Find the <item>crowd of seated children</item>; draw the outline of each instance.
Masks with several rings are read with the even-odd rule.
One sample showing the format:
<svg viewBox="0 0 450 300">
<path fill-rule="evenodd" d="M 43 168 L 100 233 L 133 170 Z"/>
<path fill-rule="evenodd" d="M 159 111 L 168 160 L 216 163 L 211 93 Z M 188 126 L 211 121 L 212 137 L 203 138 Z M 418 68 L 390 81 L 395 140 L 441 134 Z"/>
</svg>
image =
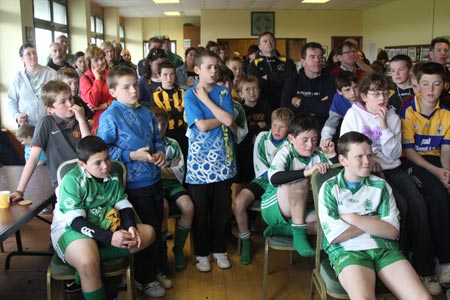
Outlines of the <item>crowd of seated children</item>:
<svg viewBox="0 0 450 300">
<path fill-rule="evenodd" d="M 255 178 L 245 187 L 238 193 L 234 201 L 234 213 L 239 231 L 239 237 L 242 242 L 242 250 L 240 259 L 240 263 L 244 265 L 250 264 L 252 259 L 252 246 L 250 238 L 250 232 L 248 224 L 248 218 L 247 209 L 255 199 L 259 199 L 263 195 L 269 184 L 268 177 L 268 171 L 274 155 L 279 149 L 288 144 L 287 136 L 290 124 L 293 117 L 292 111 L 286 108 L 278 108 L 272 112 L 271 121 L 271 127 L 269 131 L 261 131 L 256 138 L 253 150 L 253 165 L 255 174 Z"/>
<path fill-rule="evenodd" d="M 371 174 L 371 165 L 373 161 L 372 142 L 367 136 L 358 132 L 348 132 L 340 137 L 338 144 L 339 162 L 345 167 L 340 173 L 323 184 L 319 193 L 318 213 L 321 227 L 325 236 L 324 243 L 324 248 L 329 257 L 330 263 L 343 287 L 351 299 L 375 299 L 375 277 L 378 276 L 398 299 L 432 299 L 422 284 L 414 270 L 399 250 L 397 239 L 399 234 L 399 214 L 389 185 L 382 179 Z"/>
<path fill-rule="evenodd" d="M 262 196 L 261 211 L 263 217 L 268 226 L 264 232 L 265 236 L 272 234 L 277 234 L 293 236 L 293 247 L 302 257 L 314 256 L 315 252 L 311 247 L 307 238 L 307 233 L 315 233 L 316 215 L 314 209 L 308 202 L 309 198 L 309 178 L 315 170 L 325 174 L 330 166 L 337 158 L 333 142 L 319 150 L 317 145 L 320 129 L 319 120 L 306 113 L 295 115 L 289 127 L 288 136 L 289 143 L 277 151 L 268 171 L 268 177 L 270 184 Z"/>
<path fill-rule="evenodd" d="M 409 258 L 419 275 L 423 277 L 425 283 L 429 285 L 429 290 L 434 294 L 439 294 L 441 290 L 435 276 L 432 243 L 428 226 L 423 225 L 429 223 L 426 204 L 424 199 L 413 181 L 407 173 L 401 166 L 400 156 L 402 152 L 401 137 L 401 121 L 394 108 L 388 104 L 389 100 L 388 80 L 384 75 L 374 72 L 362 78 L 359 85 L 359 96 L 357 101 L 347 112 L 343 120 L 340 132 L 341 136 L 350 131 L 361 132 L 372 140 L 373 160 L 371 167 L 373 171 L 383 171 L 385 179 L 391 188 L 400 214 L 400 242 L 406 255 L 412 253 Z"/>
</svg>

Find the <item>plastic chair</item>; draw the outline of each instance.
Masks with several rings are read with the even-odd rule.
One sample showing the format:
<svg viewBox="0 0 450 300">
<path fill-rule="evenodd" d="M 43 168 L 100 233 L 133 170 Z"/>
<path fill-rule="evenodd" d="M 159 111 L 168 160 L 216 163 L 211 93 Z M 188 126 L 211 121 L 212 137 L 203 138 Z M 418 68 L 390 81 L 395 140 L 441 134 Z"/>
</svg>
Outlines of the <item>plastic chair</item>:
<svg viewBox="0 0 450 300">
<path fill-rule="evenodd" d="M 315 299 L 315 292 L 316 290 L 321 300 L 332 299 L 349 299 L 348 295 L 340 283 L 335 273 L 330 264 L 328 257 L 326 259 L 322 259 L 321 253 L 322 249 L 322 237 L 323 233 L 321 229 L 319 217 L 317 223 L 318 230 L 316 237 L 316 246 L 315 265 L 312 274 L 310 296 L 310 300 Z M 340 164 L 336 164 L 331 167 L 326 174 L 320 174 L 317 170 L 312 176 L 311 182 L 315 207 L 318 208 L 318 197 L 321 186 L 327 180 L 338 174 L 342 170 L 342 166 Z M 376 285 L 376 299 L 393 296 L 380 280 L 377 280 Z M 377 174 L 377 176 L 384 176 L 381 174 Z"/>
<path fill-rule="evenodd" d="M 102 277 L 112 277 L 122 275 L 126 280 L 127 285 L 126 298 L 128 300 L 133 300 L 134 283 L 132 254 L 128 257 L 113 259 L 101 262 Z M 64 280 L 75 280 L 75 269 L 71 266 L 65 263 L 55 254 L 52 258 L 47 270 L 47 300 L 52 300 L 52 279 L 61 281 L 64 299 L 67 300 L 67 295 L 64 290 Z M 73 159 L 65 162 L 60 165 L 57 171 L 58 184 L 61 181 L 65 174 L 74 168 L 77 163 L 77 159 Z M 111 173 L 117 174 L 120 179 L 121 177 L 124 187 L 126 182 L 126 168 L 121 162 L 112 160 Z"/>
</svg>

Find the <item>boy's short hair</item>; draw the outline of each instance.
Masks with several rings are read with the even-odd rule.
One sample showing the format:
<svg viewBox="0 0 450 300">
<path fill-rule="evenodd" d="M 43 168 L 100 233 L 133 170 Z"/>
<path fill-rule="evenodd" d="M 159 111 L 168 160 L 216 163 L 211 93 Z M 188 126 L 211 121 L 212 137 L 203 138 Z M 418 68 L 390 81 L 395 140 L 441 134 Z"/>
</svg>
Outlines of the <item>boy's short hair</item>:
<svg viewBox="0 0 450 300">
<path fill-rule="evenodd" d="M 16 133 L 16 137 L 18 138 L 22 138 L 33 137 L 34 133 L 35 127 L 31 125 L 26 124 L 19 127 Z"/>
<path fill-rule="evenodd" d="M 382 74 L 375 72 L 367 74 L 363 77 L 359 83 L 358 87 L 359 93 L 368 94 L 366 93 L 370 90 L 387 90 L 389 86 L 389 82 L 387 78 L 387 77 Z"/>
<path fill-rule="evenodd" d="M 229 82 L 233 83 L 234 77 L 232 70 L 225 66 L 220 65 L 222 66 L 219 66 L 218 73 L 217 82 L 222 82 L 224 83 Z"/>
<path fill-rule="evenodd" d="M 203 58 L 206 57 L 212 57 L 217 59 L 218 61 L 219 59 L 218 55 L 214 52 L 210 50 L 204 50 L 200 52 L 195 56 L 195 66 L 200 67 L 203 62 Z"/>
<path fill-rule="evenodd" d="M 109 89 L 115 89 L 117 85 L 118 79 L 119 79 L 125 76 L 131 76 L 137 79 L 136 71 L 129 67 L 125 65 L 118 65 L 110 70 L 108 74 L 107 79 L 106 81 Z"/>
<path fill-rule="evenodd" d="M 301 49 L 301 56 L 303 59 L 307 59 L 306 58 L 307 49 L 320 49 L 322 52 L 323 55 L 323 48 L 321 44 L 317 42 L 309 42 L 305 44 L 304 44 Z"/>
<path fill-rule="evenodd" d="M 225 65 L 228 67 L 231 62 L 240 62 L 243 66 L 243 61 L 240 57 L 236 56 L 230 56 L 232 57 L 228 57 L 225 62 Z"/>
<path fill-rule="evenodd" d="M 434 51 L 435 44 L 440 43 L 444 43 L 448 45 L 449 46 L 450 46 L 450 42 L 447 38 L 441 37 L 437 37 L 433 39 L 432 39 L 430 47 L 430 50 Z"/>
<path fill-rule="evenodd" d="M 24 43 L 19 49 L 19 56 L 22 57 L 23 57 L 24 51 L 27 48 L 35 48 L 34 44 L 27 42 L 28 43 Z"/>
<path fill-rule="evenodd" d="M 194 47 L 190 47 L 186 49 L 184 53 L 185 57 L 190 53 L 188 52 L 195 51 L 197 55 L 198 51 L 198 49 Z"/>
<path fill-rule="evenodd" d="M 77 156 L 78 160 L 82 161 L 82 162 L 86 163 L 92 155 L 105 151 L 109 151 L 108 150 L 106 143 L 100 137 L 92 135 L 83 138 L 79 141 L 76 147 Z"/>
<path fill-rule="evenodd" d="M 433 62 L 426 62 L 421 65 L 417 71 L 416 76 L 417 81 L 419 82 L 422 76 L 425 75 L 439 75 L 444 82 L 445 82 L 445 72 L 444 68 L 441 64 Z"/>
<path fill-rule="evenodd" d="M 74 55 L 74 60 L 75 62 L 78 58 L 86 56 L 84 55 L 86 54 L 82 51 L 77 51 Z"/>
<path fill-rule="evenodd" d="M 247 75 L 242 77 L 241 78 L 237 84 L 237 87 L 238 91 L 242 91 L 243 85 L 247 83 L 256 83 L 259 89 L 259 83 L 258 78 L 252 75 Z"/>
<path fill-rule="evenodd" d="M 158 74 L 161 74 L 162 69 L 166 68 L 167 69 L 173 69 L 174 71 L 176 70 L 174 65 L 170 62 L 168 61 L 167 61 L 160 63 L 158 66 Z"/>
<path fill-rule="evenodd" d="M 210 50 L 211 47 L 218 47 L 218 43 L 214 41 L 211 41 L 211 40 L 207 42 L 206 47 L 207 50 Z"/>
<path fill-rule="evenodd" d="M 295 137 L 300 133 L 309 131 L 314 130 L 318 133 L 320 133 L 320 124 L 317 118 L 311 115 L 310 113 L 303 112 L 294 116 L 289 127 L 289 129 L 288 133 Z"/>
<path fill-rule="evenodd" d="M 52 107 L 55 101 L 57 96 L 63 92 L 67 92 L 67 93 L 71 94 L 71 90 L 70 86 L 65 83 L 61 81 L 53 80 L 51 80 L 46 83 L 43 86 L 41 90 L 41 97 L 43 102 L 46 107 Z"/>
<path fill-rule="evenodd" d="M 346 46 L 351 49 L 357 49 L 357 46 L 353 43 L 350 41 L 346 40 L 338 45 L 336 49 L 336 53 L 339 55 L 342 55 L 343 53 L 343 48 Z"/>
<path fill-rule="evenodd" d="M 419 70 L 425 62 L 419 62 L 415 64 L 412 69 L 410 75 L 411 79 L 416 79 L 417 81 L 417 75 Z"/>
<path fill-rule="evenodd" d="M 368 137 L 360 132 L 350 131 L 341 136 L 338 141 L 337 146 L 337 150 L 339 155 L 343 155 L 346 158 L 349 151 L 352 144 L 356 144 L 367 143 L 368 145 L 372 145 L 372 140 Z"/>
<path fill-rule="evenodd" d="M 352 83 L 358 84 L 358 78 L 355 73 L 349 71 L 345 71 L 340 72 L 335 79 L 336 87 L 340 92 L 344 87 L 349 87 L 353 84 Z"/>
<path fill-rule="evenodd" d="M 407 55 L 403 54 L 397 54 L 399 55 L 395 55 L 390 61 L 391 63 L 393 62 L 402 61 L 406 62 L 406 65 L 408 69 L 411 69 L 413 66 L 411 58 Z"/>
<path fill-rule="evenodd" d="M 290 126 L 291 122 L 294 117 L 294 114 L 292 110 L 288 108 L 282 107 L 274 110 L 271 115 L 271 121 L 284 121 L 288 123 L 288 126 Z"/>
<path fill-rule="evenodd" d="M 63 81 L 67 79 L 77 79 L 78 81 L 79 77 L 77 72 L 74 68 L 70 67 L 63 67 L 57 71 L 57 75 L 56 79 L 60 81 Z"/>
<path fill-rule="evenodd" d="M 153 113 L 155 118 L 158 123 L 161 122 L 165 121 L 167 124 L 169 120 L 169 116 L 167 111 L 159 107 L 152 107 L 151 110 Z"/>
</svg>

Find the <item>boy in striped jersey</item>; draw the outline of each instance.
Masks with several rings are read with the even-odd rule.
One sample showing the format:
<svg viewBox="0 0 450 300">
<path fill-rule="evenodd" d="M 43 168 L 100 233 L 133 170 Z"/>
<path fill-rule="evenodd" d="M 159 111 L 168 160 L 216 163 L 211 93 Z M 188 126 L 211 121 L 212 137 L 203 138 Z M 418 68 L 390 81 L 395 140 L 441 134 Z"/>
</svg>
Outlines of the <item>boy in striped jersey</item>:
<svg viewBox="0 0 450 300">
<path fill-rule="evenodd" d="M 281 148 L 276 154 L 268 171 L 268 177 L 270 184 L 263 195 L 261 205 L 261 212 L 265 222 L 269 225 L 265 231 L 263 236 L 274 235 L 282 235 L 293 236 L 293 247 L 302 257 L 314 256 L 315 252 L 311 247 L 306 234 L 315 232 L 316 215 L 312 205 L 308 204 L 309 196 L 309 178 L 315 170 L 326 173 L 333 161 L 338 159 L 332 142 L 321 150 L 317 149 L 317 144 L 320 127 L 319 120 L 307 113 L 299 113 L 292 121 L 288 133 L 289 144 Z"/>
<path fill-rule="evenodd" d="M 368 137 L 358 132 L 349 132 L 341 136 L 338 143 L 339 162 L 344 166 L 344 170 L 334 177 L 328 180 L 322 185 L 319 194 L 318 212 L 321 226 L 325 236 L 324 243 L 324 248 L 330 258 L 330 263 L 343 287 L 351 299 L 375 299 L 375 279 L 377 275 L 398 299 L 432 299 L 412 267 L 400 251 L 397 240 L 399 236 L 399 214 L 390 186 L 382 179 L 370 174 L 371 166 L 373 161 L 372 142 Z"/>
<path fill-rule="evenodd" d="M 263 131 L 259 133 L 255 141 L 253 155 L 253 164 L 255 172 L 255 178 L 244 188 L 238 194 L 235 199 L 234 207 L 234 211 L 239 230 L 239 236 L 242 241 L 242 251 L 240 260 L 240 264 L 247 265 L 251 263 L 251 247 L 250 232 L 248 224 L 248 218 L 247 209 L 255 199 L 259 199 L 264 193 L 269 183 L 267 173 L 276 151 L 284 146 L 288 143 L 287 136 L 290 123 L 294 115 L 290 109 L 286 108 L 279 108 L 272 112 L 271 121 L 271 131 Z"/>
</svg>

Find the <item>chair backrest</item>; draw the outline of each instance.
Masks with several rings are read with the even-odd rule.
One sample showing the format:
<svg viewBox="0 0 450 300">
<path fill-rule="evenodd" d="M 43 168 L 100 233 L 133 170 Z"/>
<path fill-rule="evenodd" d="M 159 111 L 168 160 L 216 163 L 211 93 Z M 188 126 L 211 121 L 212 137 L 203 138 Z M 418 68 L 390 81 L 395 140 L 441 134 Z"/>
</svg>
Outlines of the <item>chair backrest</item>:
<svg viewBox="0 0 450 300">
<path fill-rule="evenodd" d="M 316 245 L 315 268 L 318 269 L 320 268 L 320 254 L 322 247 L 322 231 L 318 211 L 317 212 L 318 206 L 318 198 L 320 189 L 323 183 L 329 179 L 335 176 L 343 169 L 342 165 L 338 163 L 331 166 L 331 168 L 324 175 L 317 171 L 314 172 L 311 178 L 311 185 L 313 194 L 314 204 L 317 214 L 317 228 Z"/>
<path fill-rule="evenodd" d="M 116 160 L 112 160 L 111 163 L 111 168 L 110 173 L 113 174 L 117 174 L 118 178 L 122 180 L 122 183 L 125 189 L 126 183 L 126 168 L 122 162 Z M 58 184 L 59 184 L 64 176 L 77 165 L 78 159 L 73 159 L 64 162 L 58 167 L 57 172 L 57 176 Z"/>
</svg>

